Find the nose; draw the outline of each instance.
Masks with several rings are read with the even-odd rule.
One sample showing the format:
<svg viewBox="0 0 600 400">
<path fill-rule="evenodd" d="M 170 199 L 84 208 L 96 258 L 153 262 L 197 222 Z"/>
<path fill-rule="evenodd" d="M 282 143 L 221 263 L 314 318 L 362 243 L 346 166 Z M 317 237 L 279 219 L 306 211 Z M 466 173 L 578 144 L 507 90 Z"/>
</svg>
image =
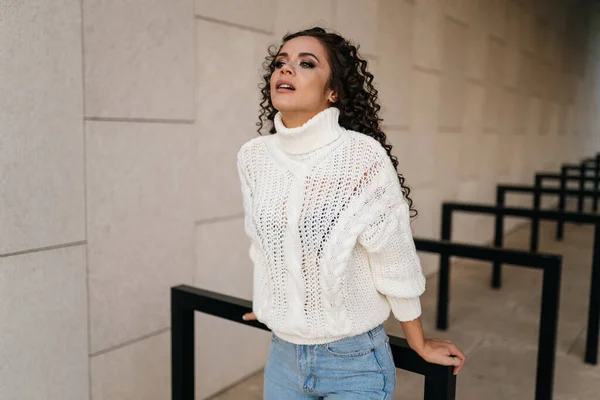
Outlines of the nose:
<svg viewBox="0 0 600 400">
<path fill-rule="evenodd" d="M 280 70 L 281 70 L 281 74 L 288 74 L 293 75 L 295 72 L 291 66 L 290 67 L 290 63 L 287 63 L 283 65 Z"/>
</svg>

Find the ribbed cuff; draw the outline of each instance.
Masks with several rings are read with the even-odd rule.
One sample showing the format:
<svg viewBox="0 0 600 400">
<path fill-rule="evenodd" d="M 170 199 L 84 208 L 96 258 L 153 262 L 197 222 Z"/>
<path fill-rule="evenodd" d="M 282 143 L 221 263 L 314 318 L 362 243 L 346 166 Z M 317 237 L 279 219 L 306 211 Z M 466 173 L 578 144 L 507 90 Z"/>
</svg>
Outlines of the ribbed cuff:
<svg viewBox="0 0 600 400">
<path fill-rule="evenodd" d="M 403 322 L 407 321 L 411 321 L 417 318 L 421 315 L 421 305 L 419 297 L 407 298 L 400 298 L 396 297 L 386 296 L 389 304 L 396 319 Z"/>
</svg>

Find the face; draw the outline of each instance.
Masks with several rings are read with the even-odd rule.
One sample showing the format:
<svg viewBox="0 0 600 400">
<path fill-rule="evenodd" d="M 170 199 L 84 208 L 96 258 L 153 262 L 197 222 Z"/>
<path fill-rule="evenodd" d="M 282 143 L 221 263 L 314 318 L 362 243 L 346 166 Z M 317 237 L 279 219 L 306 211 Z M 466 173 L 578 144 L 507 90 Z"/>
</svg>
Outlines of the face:
<svg viewBox="0 0 600 400">
<path fill-rule="evenodd" d="M 295 120 L 297 125 L 302 119 L 307 120 L 319 112 L 329 107 L 331 102 L 335 102 L 335 94 L 328 86 L 331 71 L 324 49 L 318 39 L 304 36 L 292 39 L 285 43 L 274 61 L 275 67 L 270 80 L 271 100 L 275 109 L 281 112 L 284 122 Z"/>
</svg>

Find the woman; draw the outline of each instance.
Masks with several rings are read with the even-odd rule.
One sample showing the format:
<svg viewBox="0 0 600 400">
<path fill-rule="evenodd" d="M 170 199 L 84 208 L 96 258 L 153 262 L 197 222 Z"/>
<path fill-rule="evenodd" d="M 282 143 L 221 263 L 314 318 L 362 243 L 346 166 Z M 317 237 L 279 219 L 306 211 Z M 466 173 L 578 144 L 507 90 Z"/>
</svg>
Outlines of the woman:
<svg viewBox="0 0 600 400">
<path fill-rule="evenodd" d="M 456 375 L 466 360 L 461 350 L 448 341 L 424 338 L 420 319 L 421 309 L 419 297 L 425 289 L 425 281 L 410 229 L 410 213 L 416 214 L 403 177 L 396 172 L 397 160 L 379 127 L 377 92 L 372 85 L 373 75 L 367 71 L 367 62 L 357 55 L 357 48 L 342 37 L 317 27 L 285 36 L 281 47 L 270 51 L 266 60 L 259 127 L 260 134 L 264 119 L 272 121 L 271 135 L 258 136 L 245 143 L 236 155 L 244 202 L 246 232 L 251 239 L 250 256 L 254 264 L 253 312 L 243 316 L 244 320 L 257 319 L 272 329 L 271 345 L 264 375 L 264 398 L 280 400 L 307 399 L 391 399 L 397 382 L 388 336 L 382 325 L 391 311 L 400 323 L 410 346 L 427 361 L 453 367 Z"/>
</svg>

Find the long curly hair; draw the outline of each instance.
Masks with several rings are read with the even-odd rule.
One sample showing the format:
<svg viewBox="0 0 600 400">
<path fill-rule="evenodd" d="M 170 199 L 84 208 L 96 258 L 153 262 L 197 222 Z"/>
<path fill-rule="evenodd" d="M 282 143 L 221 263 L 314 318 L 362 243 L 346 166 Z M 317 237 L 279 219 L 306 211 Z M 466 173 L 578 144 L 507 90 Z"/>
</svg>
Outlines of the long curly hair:
<svg viewBox="0 0 600 400">
<path fill-rule="evenodd" d="M 275 134 L 276 130 L 272 123 L 277 112 L 271 101 L 270 78 L 275 69 L 274 61 L 284 44 L 288 41 L 297 37 L 308 36 L 318 39 L 325 50 L 331 70 L 331 75 L 329 79 L 329 87 L 338 94 L 336 102 L 332 104 L 340 110 L 339 123 L 343 128 L 367 135 L 375 139 L 383 146 L 396 169 L 398 164 L 397 157 L 391 154 L 392 145 L 386 142 L 386 135 L 381 131 L 380 126 L 381 119 L 378 115 L 381 107 L 378 103 L 378 92 L 372 84 L 374 77 L 367 69 L 367 61 L 358 55 L 359 45 L 355 45 L 350 41 L 335 33 L 328 33 L 325 29 L 318 27 L 308 29 L 285 35 L 280 46 L 271 45 L 268 50 L 269 55 L 265 59 L 263 66 L 265 73 L 259 87 L 262 94 L 260 105 L 259 121 L 257 125 L 260 136 L 264 125 L 267 120 L 271 122 L 270 134 Z M 403 194 L 409 206 L 411 217 L 415 217 L 419 214 L 413 207 L 413 202 L 409 195 L 411 190 L 405 183 L 404 175 L 397 173 Z"/>
</svg>

